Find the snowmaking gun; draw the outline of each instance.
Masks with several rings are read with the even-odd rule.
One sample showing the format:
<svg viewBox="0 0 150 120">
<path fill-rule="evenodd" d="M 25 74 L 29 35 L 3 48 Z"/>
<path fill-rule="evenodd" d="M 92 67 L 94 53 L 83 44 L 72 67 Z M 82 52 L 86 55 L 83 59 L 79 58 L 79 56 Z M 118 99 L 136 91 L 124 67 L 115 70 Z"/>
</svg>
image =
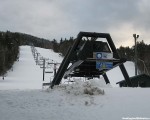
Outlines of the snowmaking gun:
<svg viewBox="0 0 150 120">
<path fill-rule="evenodd" d="M 106 74 L 107 71 L 112 69 L 117 66 L 119 66 L 122 73 L 125 79 L 128 86 L 132 88 L 132 84 L 129 77 L 127 72 L 123 64 L 125 61 L 126 63 L 126 59 L 120 58 L 115 46 L 109 33 L 102 33 L 84 32 L 80 32 L 75 40 L 73 45 L 69 48 L 54 78 L 50 85 L 52 86 L 50 86 L 52 89 L 54 85 L 59 85 L 63 77 L 65 78 L 70 77 L 87 77 L 91 78 L 98 77 L 101 75 L 104 77 L 106 84 L 110 82 Z M 101 39 L 105 39 L 105 41 L 101 41 Z M 71 67 L 70 65 L 71 62 Z"/>
</svg>

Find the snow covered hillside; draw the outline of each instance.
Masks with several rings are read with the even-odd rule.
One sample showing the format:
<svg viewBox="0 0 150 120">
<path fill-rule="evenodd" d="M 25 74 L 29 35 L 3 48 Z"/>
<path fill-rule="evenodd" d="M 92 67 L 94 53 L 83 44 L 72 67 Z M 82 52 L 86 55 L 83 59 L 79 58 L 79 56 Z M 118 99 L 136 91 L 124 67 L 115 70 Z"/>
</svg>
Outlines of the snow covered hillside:
<svg viewBox="0 0 150 120">
<path fill-rule="evenodd" d="M 119 67 L 115 68 L 107 73 L 111 83 L 112 88 L 108 85 L 105 85 L 103 78 L 99 80 L 96 79 L 90 82 L 84 82 L 79 79 L 75 83 L 71 84 L 66 84 L 54 87 L 54 89 L 42 89 L 42 79 L 43 71 L 40 67 L 40 62 L 37 66 L 32 54 L 30 46 L 20 46 L 20 57 L 18 62 L 17 60 L 13 66 L 13 71 L 11 70 L 6 74 L 5 80 L 2 80 L 2 77 L 0 77 L 0 120 L 121 120 L 127 118 L 135 118 L 139 117 L 144 118 L 150 120 L 150 113 L 149 111 L 150 107 L 149 103 L 150 95 L 149 97 L 150 89 L 148 88 L 121 88 L 117 87 L 116 82 L 124 79 L 121 73 Z M 55 53 L 51 50 L 39 48 L 35 49 L 40 53 L 40 57 L 50 58 L 49 59 L 50 62 L 59 63 L 62 61 L 62 57 L 59 54 Z M 130 76 L 134 76 L 134 66 L 132 62 L 126 62 L 125 65 Z M 53 77 L 53 73 L 45 74 L 45 82 L 49 82 Z M 50 65 L 51 68 L 45 69 L 48 71 L 53 71 L 53 65 Z"/>
<path fill-rule="evenodd" d="M 43 75 L 43 71 L 38 64 L 37 66 L 36 63 L 34 59 L 31 51 L 31 47 L 29 46 L 21 46 L 20 49 L 20 57 L 18 62 L 17 60 L 13 66 L 13 70 L 8 71 L 8 73 L 4 76 L 6 76 L 4 81 L 3 79 L 2 81 L 2 77 L 0 77 L 0 88 L 1 90 L 14 89 L 41 89 L 42 87 L 42 83 L 43 83 L 42 79 Z M 55 62 L 60 62 L 62 61 L 62 57 L 61 57 L 56 53 L 55 53 L 51 50 L 39 48 L 37 48 L 37 49 L 43 57 L 49 58 Z M 54 75 L 52 74 L 45 74 L 45 81 L 46 79 L 48 83 L 50 81 L 50 77 Z M 54 71 L 53 70 L 53 65 L 51 69 L 48 70 Z"/>
</svg>

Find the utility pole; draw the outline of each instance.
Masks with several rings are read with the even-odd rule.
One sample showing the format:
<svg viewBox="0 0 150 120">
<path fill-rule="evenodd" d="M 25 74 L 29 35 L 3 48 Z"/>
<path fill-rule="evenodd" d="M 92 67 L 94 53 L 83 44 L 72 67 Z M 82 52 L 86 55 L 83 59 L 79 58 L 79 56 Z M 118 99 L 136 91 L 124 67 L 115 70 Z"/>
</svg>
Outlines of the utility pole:
<svg viewBox="0 0 150 120">
<path fill-rule="evenodd" d="M 58 64 L 54 63 L 54 78 L 56 74 L 56 65 Z"/>
<path fill-rule="evenodd" d="M 36 59 L 36 65 L 38 65 L 38 57 L 40 53 L 35 53 L 37 54 Z"/>
<path fill-rule="evenodd" d="M 0 54 L 1 52 L 3 56 L 3 60 L 1 61 L 3 61 L 2 65 L 2 69 L 3 73 L 2 78 L 4 81 L 4 77 L 5 73 L 4 74 L 5 70 L 5 50 L 1 50 L 3 51 L 0 51 Z"/>
<path fill-rule="evenodd" d="M 45 59 L 43 59 L 43 80 L 44 82 L 45 74 Z"/>
<path fill-rule="evenodd" d="M 139 35 L 133 34 L 133 35 L 135 42 L 135 76 L 137 76 L 137 60 L 138 62 L 137 53 L 137 38 L 139 38 Z"/>
</svg>

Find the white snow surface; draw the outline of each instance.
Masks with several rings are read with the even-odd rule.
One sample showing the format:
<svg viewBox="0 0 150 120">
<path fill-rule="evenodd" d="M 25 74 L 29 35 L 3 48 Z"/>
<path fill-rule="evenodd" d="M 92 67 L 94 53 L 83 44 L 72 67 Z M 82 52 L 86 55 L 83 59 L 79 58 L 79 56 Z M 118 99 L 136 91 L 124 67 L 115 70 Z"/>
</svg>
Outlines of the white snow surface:
<svg viewBox="0 0 150 120">
<path fill-rule="evenodd" d="M 119 88 L 115 83 L 124 79 L 118 67 L 115 68 L 107 73 L 111 83 L 111 85 L 106 85 L 103 78 L 99 79 L 94 79 L 89 81 L 83 82 L 83 78 L 74 79 L 77 81 L 72 84 L 63 84 L 59 86 L 55 86 L 54 89 L 46 88 L 42 89 L 42 70 L 38 64 L 37 66 L 32 55 L 30 46 L 20 46 L 20 56 L 19 61 L 16 61 L 13 66 L 13 70 L 8 71 L 4 81 L 0 76 L 0 120 L 121 120 L 124 118 L 150 118 L 150 114 L 149 110 L 150 106 L 149 102 L 150 98 L 149 94 L 150 90 L 149 88 Z M 55 53 L 51 50 L 36 47 L 37 51 L 45 58 L 49 58 L 51 62 L 58 63 L 62 62 L 62 58 L 59 54 Z M 132 62 L 126 62 L 125 66 L 130 76 L 134 76 L 134 66 Z M 45 82 L 48 82 L 53 76 L 53 74 L 46 74 L 45 78 Z M 54 70 L 52 65 L 48 70 Z"/>
<path fill-rule="evenodd" d="M 135 117 L 144 117 L 149 118 L 150 116 L 149 107 L 150 109 L 149 100 L 150 98 L 149 94 L 150 90 L 146 88 L 147 89 L 137 88 L 105 88 L 105 94 L 103 95 L 92 95 L 81 94 L 77 95 L 69 93 L 66 92 L 63 87 L 61 88 L 56 87 L 55 89 L 43 91 L 41 90 L 6 90 L 8 91 L 1 90 L 0 93 L 0 119 L 3 120 L 122 120 L 123 117 Z"/>
<path fill-rule="evenodd" d="M 122 80 L 124 80 L 124 78 L 121 71 L 119 67 L 117 67 L 111 70 L 106 73 L 107 74 L 112 86 L 114 87 L 118 87 L 118 83 L 117 85 L 116 83 Z M 131 77 L 135 75 L 135 72 L 134 63 L 130 61 L 128 61 L 124 63 L 124 65 L 127 71 L 129 76 Z"/>
<path fill-rule="evenodd" d="M 41 55 L 42 56 L 46 58 L 50 58 L 48 59 L 52 60 L 57 63 L 61 63 L 62 59 L 62 58 L 59 53 L 55 53 L 52 49 L 45 49 L 37 47 L 36 48 L 37 50 Z"/>
</svg>

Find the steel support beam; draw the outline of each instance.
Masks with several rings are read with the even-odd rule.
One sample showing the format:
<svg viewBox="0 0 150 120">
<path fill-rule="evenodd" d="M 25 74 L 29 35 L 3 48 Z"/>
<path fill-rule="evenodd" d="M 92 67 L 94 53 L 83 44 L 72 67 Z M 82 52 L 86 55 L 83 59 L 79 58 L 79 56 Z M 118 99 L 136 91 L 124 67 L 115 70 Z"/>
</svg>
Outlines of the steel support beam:
<svg viewBox="0 0 150 120">
<path fill-rule="evenodd" d="M 104 77 L 106 84 L 109 84 L 110 82 L 106 74 L 106 73 L 102 75 Z"/>
<path fill-rule="evenodd" d="M 111 47 L 113 54 L 114 52 L 114 57 L 118 59 L 120 58 L 116 48 L 112 40 L 110 35 L 108 35 L 107 38 L 106 38 L 110 46 L 110 49 Z M 119 66 L 125 79 L 127 83 L 128 87 L 132 87 L 132 84 L 128 74 L 123 64 L 119 65 Z"/>
<path fill-rule="evenodd" d="M 52 82 L 51 87 L 52 89 L 54 85 L 59 85 L 64 74 L 67 69 L 70 62 L 71 57 L 72 58 L 75 48 L 76 50 L 79 43 L 82 38 L 83 37 L 79 34 L 72 47 L 69 48 L 66 55 L 65 56 L 57 72 Z"/>
</svg>

